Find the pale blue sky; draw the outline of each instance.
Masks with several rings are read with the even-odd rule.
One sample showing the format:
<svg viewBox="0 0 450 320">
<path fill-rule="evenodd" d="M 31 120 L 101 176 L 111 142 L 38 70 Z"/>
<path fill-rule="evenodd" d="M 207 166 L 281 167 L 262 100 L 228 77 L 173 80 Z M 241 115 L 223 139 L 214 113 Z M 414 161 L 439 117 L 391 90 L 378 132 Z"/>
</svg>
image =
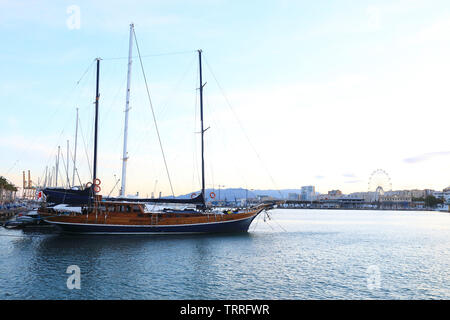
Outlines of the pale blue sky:
<svg viewBox="0 0 450 320">
<path fill-rule="evenodd" d="M 24 1 L 0 0 L 0 35 L 2 39 L 0 93 L 2 104 L 2 124 L 0 128 L 0 173 L 20 186 L 22 170 L 31 169 L 35 180 L 42 175 L 46 165 L 53 165 L 57 147 L 61 145 L 65 154 L 66 139 L 73 143 L 75 107 L 79 106 L 86 143 L 90 144 L 94 88 L 94 69 L 88 67 L 96 56 L 104 58 L 101 67 L 101 118 L 99 171 L 107 194 L 121 173 L 121 154 L 126 75 L 126 59 L 110 59 L 127 56 L 129 23 L 134 22 L 142 55 L 180 52 L 176 55 L 149 56 L 144 59 L 145 67 L 176 194 L 186 193 L 199 188 L 198 169 L 198 114 L 196 110 L 197 63 L 195 50 L 202 48 L 208 65 L 204 64 L 206 126 L 212 126 L 207 135 L 207 183 L 209 187 L 292 188 L 313 184 L 322 193 L 338 188 L 345 192 L 366 191 L 370 173 L 380 167 L 390 174 L 394 188 L 444 188 L 450 184 L 450 148 L 448 139 L 450 68 L 450 6 L 447 1 L 70 1 Z M 149 194 L 154 190 L 167 194 L 169 190 L 144 89 L 139 63 L 134 59 L 130 123 L 130 153 L 128 191 Z M 80 29 L 68 29 L 67 22 L 71 15 L 66 11 L 72 4 L 80 7 Z M 83 142 L 80 138 L 78 158 L 83 179 L 88 179 L 89 175 Z M 229 108 L 207 65 L 212 69 L 233 109 Z M 236 120 L 235 114 L 244 128 L 244 133 Z"/>
</svg>

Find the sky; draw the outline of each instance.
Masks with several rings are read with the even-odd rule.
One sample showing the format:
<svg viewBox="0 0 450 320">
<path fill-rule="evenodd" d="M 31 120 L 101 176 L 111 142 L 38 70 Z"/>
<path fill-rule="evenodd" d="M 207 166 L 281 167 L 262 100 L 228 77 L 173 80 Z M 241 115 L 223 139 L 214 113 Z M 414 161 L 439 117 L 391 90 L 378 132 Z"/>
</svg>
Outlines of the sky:
<svg viewBox="0 0 450 320">
<path fill-rule="evenodd" d="M 178 195 L 200 189 L 200 163 L 198 49 L 203 50 L 203 63 L 205 134 L 206 187 L 213 188 L 284 189 L 312 185 L 321 193 L 337 188 L 346 193 L 368 190 L 371 174 L 379 168 L 388 173 L 393 189 L 442 189 L 450 185 L 450 145 L 448 137 L 450 98 L 450 4 L 446 1 L 399 0 L 395 1 L 225 1 L 219 0 L 175 1 L 36 1 L 0 0 L 0 66 L 3 75 L 0 79 L 1 122 L 0 131 L 0 173 L 18 186 L 22 186 L 22 171 L 30 169 L 33 182 L 43 181 L 46 169 L 55 165 L 58 145 L 65 160 L 68 140 L 71 159 L 74 154 L 76 107 L 80 116 L 77 149 L 78 182 L 86 183 L 91 179 L 95 78 L 95 58 L 101 57 L 100 79 L 98 175 L 102 182 L 102 195 L 117 194 L 121 176 L 129 27 L 133 22 L 143 64 L 141 68 L 134 43 L 132 68 L 126 193 Z M 143 67 L 171 179 L 170 186 L 157 136 L 144 80 Z M 73 164 L 70 160 L 68 174 L 71 182 Z M 60 167 L 60 176 L 67 180 L 66 170 Z"/>
</svg>

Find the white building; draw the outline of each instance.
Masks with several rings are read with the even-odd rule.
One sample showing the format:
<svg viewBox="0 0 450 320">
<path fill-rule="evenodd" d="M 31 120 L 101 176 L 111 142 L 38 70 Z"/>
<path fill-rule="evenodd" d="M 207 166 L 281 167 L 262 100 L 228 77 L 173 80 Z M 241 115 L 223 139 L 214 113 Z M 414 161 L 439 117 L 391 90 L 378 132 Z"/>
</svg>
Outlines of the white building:
<svg viewBox="0 0 450 320">
<path fill-rule="evenodd" d="M 443 199 L 445 203 L 450 204 L 450 189 L 448 188 L 447 188 L 442 191 L 437 191 L 433 192 L 433 196 L 440 199 Z"/>
<path fill-rule="evenodd" d="M 297 193 L 288 193 L 288 200 L 299 200 L 299 194 Z"/>
<path fill-rule="evenodd" d="M 312 201 L 316 199 L 315 187 L 313 186 L 302 186 L 301 189 L 300 199 L 304 201 Z"/>
</svg>

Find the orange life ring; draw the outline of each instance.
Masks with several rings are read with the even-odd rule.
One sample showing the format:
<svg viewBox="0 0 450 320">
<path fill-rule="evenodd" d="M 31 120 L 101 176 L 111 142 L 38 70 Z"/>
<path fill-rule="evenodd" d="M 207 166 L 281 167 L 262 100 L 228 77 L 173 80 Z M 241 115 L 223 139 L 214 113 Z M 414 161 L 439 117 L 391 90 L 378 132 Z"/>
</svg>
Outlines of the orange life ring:
<svg viewBox="0 0 450 320">
<path fill-rule="evenodd" d="M 216 195 L 214 192 L 210 192 L 210 194 L 209 194 L 212 199 L 215 199 Z"/>
<path fill-rule="evenodd" d="M 94 191 L 97 193 L 101 191 L 101 187 L 98 185 L 94 185 Z"/>
<path fill-rule="evenodd" d="M 192 193 L 191 195 L 191 199 L 195 198 L 196 197 L 196 193 Z"/>
<path fill-rule="evenodd" d="M 101 184 L 101 180 L 97 178 L 95 179 L 94 180 L 94 185 L 100 186 L 99 185 Z"/>
</svg>

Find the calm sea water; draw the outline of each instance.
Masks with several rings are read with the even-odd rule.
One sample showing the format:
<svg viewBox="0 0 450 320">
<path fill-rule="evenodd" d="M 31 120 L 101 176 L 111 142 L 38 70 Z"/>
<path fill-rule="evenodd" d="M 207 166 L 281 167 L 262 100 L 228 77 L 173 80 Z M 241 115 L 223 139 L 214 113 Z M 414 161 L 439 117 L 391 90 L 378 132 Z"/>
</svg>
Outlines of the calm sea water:
<svg viewBox="0 0 450 320">
<path fill-rule="evenodd" d="M 224 235 L 154 236 L 82 236 L 0 229 L 0 299 L 386 299 L 450 299 L 450 214 L 433 212 L 352 211 L 329 210 L 272 210 L 272 219 L 264 223 L 263 216 L 254 221 L 248 234 Z M 67 267 L 76 264 L 80 269 L 81 289 L 67 289 Z"/>
</svg>

